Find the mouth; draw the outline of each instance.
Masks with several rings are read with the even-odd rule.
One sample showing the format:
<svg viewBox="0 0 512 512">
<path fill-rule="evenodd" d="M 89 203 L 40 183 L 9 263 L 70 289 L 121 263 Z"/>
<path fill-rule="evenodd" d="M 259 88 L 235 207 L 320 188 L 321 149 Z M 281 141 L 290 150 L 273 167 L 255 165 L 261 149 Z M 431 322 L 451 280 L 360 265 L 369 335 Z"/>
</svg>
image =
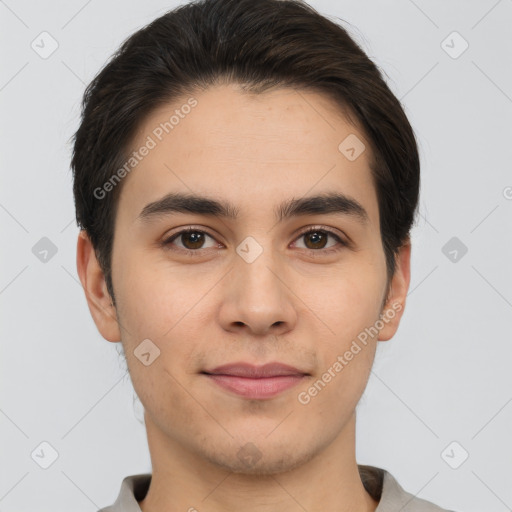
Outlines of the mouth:
<svg viewBox="0 0 512 512">
<path fill-rule="evenodd" d="M 270 363 L 260 366 L 256 366 L 248 363 L 241 362 L 220 366 L 200 373 L 204 375 L 215 384 L 225 390 L 248 399 L 270 399 L 291 388 L 297 385 L 306 377 L 310 374 L 291 366 L 280 363 Z"/>
</svg>

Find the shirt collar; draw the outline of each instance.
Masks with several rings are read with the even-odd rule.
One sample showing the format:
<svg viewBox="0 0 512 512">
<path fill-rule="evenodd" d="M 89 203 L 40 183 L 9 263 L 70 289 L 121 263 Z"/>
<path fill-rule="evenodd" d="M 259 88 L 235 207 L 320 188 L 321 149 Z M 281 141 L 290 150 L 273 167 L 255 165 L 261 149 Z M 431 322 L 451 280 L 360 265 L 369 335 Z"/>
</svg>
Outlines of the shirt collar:
<svg viewBox="0 0 512 512">
<path fill-rule="evenodd" d="M 418 498 L 404 490 L 397 481 L 388 471 L 374 466 L 364 465 L 358 465 L 359 470 L 364 487 L 367 491 L 379 504 L 375 512 L 395 512 L 399 510 L 403 512 L 413 511 L 418 512 L 450 512 L 422 499 Z M 144 498 L 149 488 L 151 480 L 151 473 L 143 473 L 125 477 L 122 482 L 119 494 L 113 505 L 102 509 L 97 512 L 141 512 L 138 502 Z"/>
</svg>

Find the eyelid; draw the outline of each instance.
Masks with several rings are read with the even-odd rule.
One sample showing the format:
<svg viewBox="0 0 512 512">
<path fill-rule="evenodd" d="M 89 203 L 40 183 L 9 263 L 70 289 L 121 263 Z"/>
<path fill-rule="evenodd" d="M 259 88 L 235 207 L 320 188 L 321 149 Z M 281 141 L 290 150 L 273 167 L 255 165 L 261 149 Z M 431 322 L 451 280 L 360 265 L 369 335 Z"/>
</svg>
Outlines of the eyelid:
<svg viewBox="0 0 512 512">
<path fill-rule="evenodd" d="M 333 228 L 321 225 L 314 225 L 312 226 L 308 226 L 300 230 L 298 234 L 294 237 L 294 242 L 306 234 L 313 232 L 322 231 L 333 237 L 338 242 L 334 246 L 323 249 L 302 249 L 305 251 L 312 257 L 320 257 L 329 255 L 340 252 L 343 249 L 349 248 L 353 247 L 349 239 Z"/>
<path fill-rule="evenodd" d="M 171 242 L 178 238 L 183 234 L 189 232 L 197 232 L 202 233 L 208 236 L 217 242 L 216 237 L 203 227 L 190 225 L 176 229 L 178 230 L 169 235 L 165 235 L 159 244 L 166 248 L 171 245 Z M 207 249 L 199 249 L 193 250 L 189 249 L 177 248 L 173 250 L 177 252 L 198 253 Z"/>
<path fill-rule="evenodd" d="M 333 236 L 339 240 L 342 244 L 348 245 L 349 241 L 345 235 L 340 231 L 330 227 L 322 225 L 314 225 L 312 226 L 308 226 L 300 230 L 296 236 L 298 238 L 303 235 L 315 231 L 323 231 Z"/>
<path fill-rule="evenodd" d="M 348 238 L 333 228 L 321 225 L 305 226 L 295 235 L 294 242 L 302 236 L 311 232 L 318 231 L 324 231 L 329 235 L 333 236 L 342 247 L 349 247 L 351 244 Z M 188 232 L 199 232 L 208 236 L 217 241 L 215 236 L 209 232 L 206 228 L 198 226 L 190 225 L 178 230 L 170 235 L 164 237 L 163 241 L 161 243 L 162 246 L 167 247 L 171 245 L 171 243 L 181 235 Z M 339 247 L 334 246 L 326 249 L 305 249 L 307 252 L 312 253 L 325 254 L 338 251 Z M 193 250 L 191 249 L 176 248 L 175 251 L 180 252 L 199 254 L 201 252 L 212 248 L 201 249 L 203 248 Z"/>
</svg>

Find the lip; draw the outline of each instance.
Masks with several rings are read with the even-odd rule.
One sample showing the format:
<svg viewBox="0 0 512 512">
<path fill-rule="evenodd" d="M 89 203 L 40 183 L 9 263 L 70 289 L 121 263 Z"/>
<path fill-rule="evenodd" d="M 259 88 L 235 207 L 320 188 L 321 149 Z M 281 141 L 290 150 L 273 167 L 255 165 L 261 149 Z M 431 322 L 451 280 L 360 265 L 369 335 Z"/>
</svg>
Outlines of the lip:
<svg viewBox="0 0 512 512">
<path fill-rule="evenodd" d="M 273 362 L 262 365 L 255 365 L 243 362 L 237 362 L 220 366 L 210 370 L 206 370 L 205 373 L 216 375 L 226 375 L 256 379 L 259 378 L 265 378 L 281 376 L 298 375 L 305 375 L 306 373 L 292 366 L 277 362 Z"/>
<path fill-rule="evenodd" d="M 290 388 L 295 386 L 305 378 L 309 374 L 289 365 L 276 362 L 258 366 L 242 362 L 238 362 L 220 366 L 213 369 L 201 372 L 213 382 L 217 385 L 226 390 L 248 399 L 267 399 L 272 398 Z"/>
</svg>

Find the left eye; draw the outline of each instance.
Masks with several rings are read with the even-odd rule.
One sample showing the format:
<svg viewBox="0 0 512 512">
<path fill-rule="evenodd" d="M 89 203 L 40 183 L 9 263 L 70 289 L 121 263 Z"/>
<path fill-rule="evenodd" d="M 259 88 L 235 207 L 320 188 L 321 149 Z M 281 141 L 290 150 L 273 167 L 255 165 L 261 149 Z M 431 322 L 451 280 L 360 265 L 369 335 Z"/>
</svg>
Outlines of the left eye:
<svg viewBox="0 0 512 512">
<path fill-rule="evenodd" d="M 322 229 L 314 229 L 301 233 L 298 239 L 304 238 L 307 242 L 305 248 L 309 250 L 314 250 L 325 249 L 328 237 L 332 238 L 341 245 L 345 245 L 342 239 L 336 234 L 328 230 Z M 329 249 L 334 245 L 335 247 L 336 243 L 328 247 Z"/>
<path fill-rule="evenodd" d="M 347 244 L 336 234 L 330 230 L 315 228 L 301 233 L 296 240 L 306 239 L 305 249 L 310 251 L 319 252 L 319 251 L 330 252 L 334 250 L 339 250 L 339 248 L 332 249 L 332 247 L 337 245 L 346 246 Z M 206 237 L 215 242 L 214 238 L 206 232 L 202 230 L 194 228 L 188 228 L 174 234 L 162 242 L 165 247 L 172 246 L 177 239 L 181 242 L 181 246 L 177 245 L 178 249 L 190 253 L 199 252 L 199 250 L 214 247 L 216 243 L 212 243 L 209 247 L 204 247 Z M 334 238 L 334 243 L 329 246 L 326 245 L 329 237 Z"/>
</svg>

